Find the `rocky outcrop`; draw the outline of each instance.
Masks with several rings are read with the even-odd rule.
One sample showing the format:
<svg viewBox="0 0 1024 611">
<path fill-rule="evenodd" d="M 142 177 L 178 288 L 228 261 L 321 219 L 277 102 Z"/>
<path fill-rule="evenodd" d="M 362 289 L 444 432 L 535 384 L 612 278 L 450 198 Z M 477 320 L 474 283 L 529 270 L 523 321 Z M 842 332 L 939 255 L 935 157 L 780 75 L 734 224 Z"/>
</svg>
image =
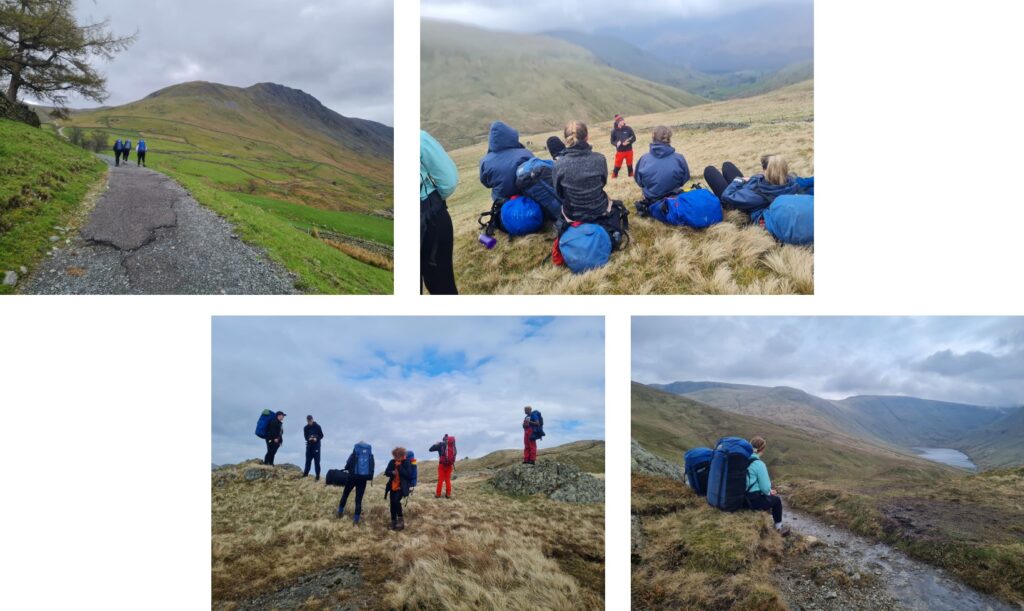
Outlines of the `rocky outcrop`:
<svg viewBox="0 0 1024 611">
<path fill-rule="evenodd" d="M 639 443 L 634 440 L 631 444 L 631 471 L 651 475 L 667 477 L 681 481 L 685 481 L 685 473 L 683 467 L 672 463 L 644 449 Z"/>
<path fill-rule="evenodd" d="M 0 118 L 16 121 L 28 124 L 34 127 L 39 127 L 41 123 L 37 114 L 28 106 L 22 103 L 11 103 L 4 97 L 0 95 Z"/>
<path fill-rule="evenodd" d="M 491 480 L 491 484 L 498 490 L 504 493 L 516 496 L 528 496 L 536 494 L 543 494 L 553 500 L 571 503 L 604 503 L 604 482 L 574 466 L 550 461 L 542 460 L 534 465 L 519 464 L 497 470 Z"/>
</svg>

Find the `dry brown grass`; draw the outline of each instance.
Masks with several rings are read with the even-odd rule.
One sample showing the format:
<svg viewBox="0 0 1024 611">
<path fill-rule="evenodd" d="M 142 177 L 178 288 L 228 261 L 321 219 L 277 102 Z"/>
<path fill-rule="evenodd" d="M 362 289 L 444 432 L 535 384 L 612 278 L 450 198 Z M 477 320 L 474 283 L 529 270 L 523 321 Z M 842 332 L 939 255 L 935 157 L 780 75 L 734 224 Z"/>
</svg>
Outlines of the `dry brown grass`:
<svg viewBox="0 0 1024 611">
<path fill-rule="evenodd" d="M 457 609 L 488 608 L 526 609 L 531 608 L 571 609 L 603 607 L 604 510 L 602 505 L 571 505 L 540 498 L 513 498 L 495 492 L 484 477 L 465 476 L 455 479 L 452 500 L 435 499 L 429 483 L 433 474 L 421 468 L 421 486 L 408 500 L 405 532 L 388 531 L 389 515 L 383 497 L 383 480 L 379 477 L 370 484 L 364 498 L 363 523 L 356 528 L 349 519 L 333 519 L 341 491 L 300 477 L 298 472 L 277 468 L 274 478 L 247 482 L 240 476 L 246 468 L 270 469 L 256 464 L 246 463 L 213 472 L 212 496 L 213 606 L 230 609 L 234 601 L 243 601 L 281 589 L 302 576 L 342 564 L 356 564 L 363 580 L 362 597 L 369 591 L 378 608 Z M 306 604 L 314 608 L 334 601 L 309 600 Z M 354 593 L 334 592 L 338 601 Z"/>
<path fill-rule="evenodd" d="M 357 260 L 375 267 L 389 271 L 393 271 L 394 264 L 392 259 L 381 254 L 350 244 L 327 239 L 323 239 L 327 244 Z"/>
<path fill-rule="evenodd" d="M 578 276 L 545 260 L 550 253 L 553 231 L 510 240 L 501 233 L 498 246 L 489 252 L 477 243 L 479 213 L 490 208 L 489 192 L 477 180 L 479 160 L 486 151 L 486 143 L 450 152 L 460 171 L 461 183 L 448 203 L 455 226 L 455 270 L 460 292 L 517 294 L 813 294 L 813 248 L 778 244 L 765 230 L 749 224 L 747 216 L 735 211 L 727 213 L 725 222 L 703 231 L 669 226 L 631 214 L 632 244 L 624 251 L 615 253 L 607 266 Z M 813 175 L 813 83 L 809 81 L 756 97 L 701 105 L 663 113 L 628 118 L 640 138 L 636 158 L 648 147 L 650 130 L 661 123 L 673 128 L 673 145 L 687 158 L 694 181 L 702 182 L 703 167 L 731 160 L 747 173 L 758 171 L 762 153 L 781 153 L 789 159 L 791 171 L 800 175 Z M 623 200 L 633 212 L 632 203 L 641 198 L 640 188 L 623 172 L 617 180 L 610 180 L 608 192 L 613 199 Z M 611 124 L 591 125 L 591 143 L 612 162 L 614 154 L 606 143 Z M 548 158 L 542 144 L 554 132 L 521 137 L 538 156 Z"/>
</svg>

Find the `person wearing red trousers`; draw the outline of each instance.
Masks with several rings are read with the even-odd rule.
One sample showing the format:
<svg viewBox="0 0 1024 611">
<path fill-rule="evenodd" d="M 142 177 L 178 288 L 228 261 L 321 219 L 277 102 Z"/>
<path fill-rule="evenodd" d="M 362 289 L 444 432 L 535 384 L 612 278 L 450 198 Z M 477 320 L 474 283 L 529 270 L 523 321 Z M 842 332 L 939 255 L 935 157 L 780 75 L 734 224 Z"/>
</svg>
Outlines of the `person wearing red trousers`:
<svg viewBox="0 0 1024 611">
<path fill-rule="evenodd" d="M 633 164 L 633 150 L 632 146 L 636 139 L 636 135 L 632 128 L 627 125 L 624 119 L 621 115 L 616 115 L 613 128 L 611 132 L 610 143 L 616 147 L 616 154 L 614 163 L 613 178 L 617 178 L 623 162 L 627 164 L 628 176 L 633 177 L 634 173 Z"/>
<path fill-rule="evenodd" d="M 451 480 L 456 454 L 456 442 L 455 438 L 445 434 L 441 441 L 432 445 L 429 450 L 432 452 L 437 451 L 439 455 L 438 477 L 435 498 L 441 498 L 442 485 L 445 489 L 445 498 L 451 498 Z"/>
<path fill-rule="evenodd" d="M 531 420 L 532 407 L 526 406 L 524 409 L 525 416 L 523 421 L 524 437 L 524 447 L 523 464 L 535 464 L 537 456 L 537 442 L 533 437 L 534 428 L 532 418 Z"/>
</svg>

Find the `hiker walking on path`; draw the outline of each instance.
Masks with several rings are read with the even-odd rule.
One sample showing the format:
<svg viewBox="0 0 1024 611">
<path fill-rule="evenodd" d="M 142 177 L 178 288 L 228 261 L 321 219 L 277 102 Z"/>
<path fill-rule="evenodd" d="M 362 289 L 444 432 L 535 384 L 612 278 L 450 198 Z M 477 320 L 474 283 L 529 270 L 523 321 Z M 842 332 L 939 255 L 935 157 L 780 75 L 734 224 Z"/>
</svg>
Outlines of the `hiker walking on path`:
<svg viewBox="0 0 1024 611">
<path fill-rule="evenodd" d="M 799 193 L 799 186 L 795 178 L 789 175 L 788 164 L 782 155 L 767 155 L 761 158 L 763 173 L 755 175 L 748 179 L 744 178 L 741 171 L 729 160 L 724 163 L 721 171 L 711 165 L 704 169 L 705 181 L 726 208 L 733 208 L 749 214 L 753 223 L 762 223 L 764 212 L 778 196 Z"/>
<path fill-rule="evenodd" d="M 123 159 L 126 164 L 129 160 L 130 153 L 132 148 L 132 140 L 128 139 L 124 141 L 123 150 Z"/>
<path fill-rule="evenodd" d="M 140 165 L 143 167 L 146 167 L 146 163 L 145 158 L 146 158 L 147 146 L 144 139 L 140 138 L 137 144 L 137 166 Z"/>
<path fill-rule="evenodd" d="M 267 425 L 265 438 L 267 450 L 264 461 L 265 465 L 273 466 L 275 455 L 283 442 L 283 421 L 286 415 L 283 411 L 277 411 L 275 417 Z"/>
<path fill-rule="evenodd" d="M 772 487 L 766 464 L 760 459 L 767 446 L 766 440 L 760 436 L 755 436 L 749 441 L 755 452 L 747 468 L 747 478 L 746 499 L 752 510 L 770 511 L 773 517 L 775 528 L 784 536 L 789 534 L 790 529 L 782 526 L 783 512 L 781 499 Z"/>
<path fill-rule="evenodd" d="M 387 481 L 385 496 L 390 496 L 391 529 L 398 531 L 403 530 L 405 526 L 401 502 L 404 497 L 408 496 L 410 483 L 412 479 L 412 473 L 411 464 L 406 459 L 406 449 L 397 446 L 392 452 L 393 459 L 386 465 L 385 474 Z"/>
<path fill-rule="evenodd" d="M 341 518 L 344 514 L 344 509 L 350 492 L 355 488 L 355 507 L 353 517 L 353 523 L 358 525 L 360 520 L 362 505 L 362 501 L 367 482 L 371 481 L 375 470 L 372 447 L 364 441 L 359 441 L 354 447 L 346 463 L 345 469 L 349 474 L 340 500 L 336 517 Z"/>
<path fill-rule="evenodd" d="M 613 178 L 617 178 L 623 162 L 627 163 L 628 177 L 634 177 L 633 160 L 633 151 L 632 146 L 636 139 L 636 135 L 632 128 L 627 125 L 624 118 L 620 115 L 616 115 L 610 137 L 610 143 L 616 147 L 616 153 L 614 165 Z"/>
<path fill-rule="evenodd" d="M 115 167 L 119 167 L 122 155 L 123 149 L 123 143 L 121 139 L 117 139 L 114 144 L 113 147 L 115 163 Z"/>
<path fill-rule="evenodd" d="M 439 455 L 438 480 L 436 489 L 435 498 L 441 498 L 442 485 L 445 485 L 445 498 L 451 498 L 451 478 L 457 454 L 456 443 L 455 438 L 445 434 L 441 441 L 432 445 L 428 450 L 432 452 L 436 451 Z"/>
<path fill-rule="evenodd" d="M 571 121 L 564 129 L 566 149 L 554 162 L 553 183 L 558 197 L 563 203 L 563 214 L 569 222 L 589 223 L 598 221 L 608 216 L 612 208 L 612 201 L 604 190 L 607 183 L 608 174 L 607 161 L 603 154 L 593 151 L 589 141 L 589 133 L 586 124 L 580 121 Z"/>
<path fill-rule="evenodd" d="M 454 239 L 453 224 L 445 201 L 455 192 L 458 182 L 458 171 L 456 165 L 437 140 L 421 129 L 421 166 L 420 170 L 421 186 L 421 281 L 431 295 L 458 294 L 453 271 L 453 245 Z"/>
<path fill-rule="evenodd" d="M 653 204 L 679 192 L 690 179 L 690 170 L 684 157 L 671 146 L 672 131 L 666 126 L 658 126 L 653 130 L 650 152 L 641 156 L 636 168 L 635 181 L 641 188 L 646 201 Z"/>
<path fill-rule="evenodd" d="M 323 432 L 320 426 L 314 419 L 312 415 L 307 415 L 306 419 L 307 423 L 304 428 L 303 435 L 306 441 L 306 448 L 305 463 L 303 477 L 307 477 L 310 471 L 311 463 L 315 463 L 315 481 L 319 481 L 321 470 L 320 458 L 321 450 L 321 441 L 323 437 Z"/>
<path fill-rule="evenodd" d="M 543 420 L 539 411 L 535 411 L 531 406 L 526 406 L 524 409 L 525 416 L 523 420 L 524 438 L 524 449 L 523 464 L 535 464 L 537 456 L 537 441 L 544 436 L 543 430 Z"/>
</svg>

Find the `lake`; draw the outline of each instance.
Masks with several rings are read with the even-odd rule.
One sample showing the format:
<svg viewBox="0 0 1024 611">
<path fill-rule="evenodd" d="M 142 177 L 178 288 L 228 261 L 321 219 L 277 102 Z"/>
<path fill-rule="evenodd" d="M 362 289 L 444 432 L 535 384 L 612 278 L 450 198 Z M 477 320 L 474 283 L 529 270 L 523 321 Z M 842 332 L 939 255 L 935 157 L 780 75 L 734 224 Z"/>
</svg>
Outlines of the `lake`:
<svg viewBox="0 0 1024 611">
<path fill-rule="evenodd" d="M 955 449 L 943 448 L 932 448 L 918 447 L 913 449 L 919 453 L 919 456 L 925 459 L 972 471 L 977 470 L 977 466 L 973 463 L 967 455 Z"/>
</svg>

